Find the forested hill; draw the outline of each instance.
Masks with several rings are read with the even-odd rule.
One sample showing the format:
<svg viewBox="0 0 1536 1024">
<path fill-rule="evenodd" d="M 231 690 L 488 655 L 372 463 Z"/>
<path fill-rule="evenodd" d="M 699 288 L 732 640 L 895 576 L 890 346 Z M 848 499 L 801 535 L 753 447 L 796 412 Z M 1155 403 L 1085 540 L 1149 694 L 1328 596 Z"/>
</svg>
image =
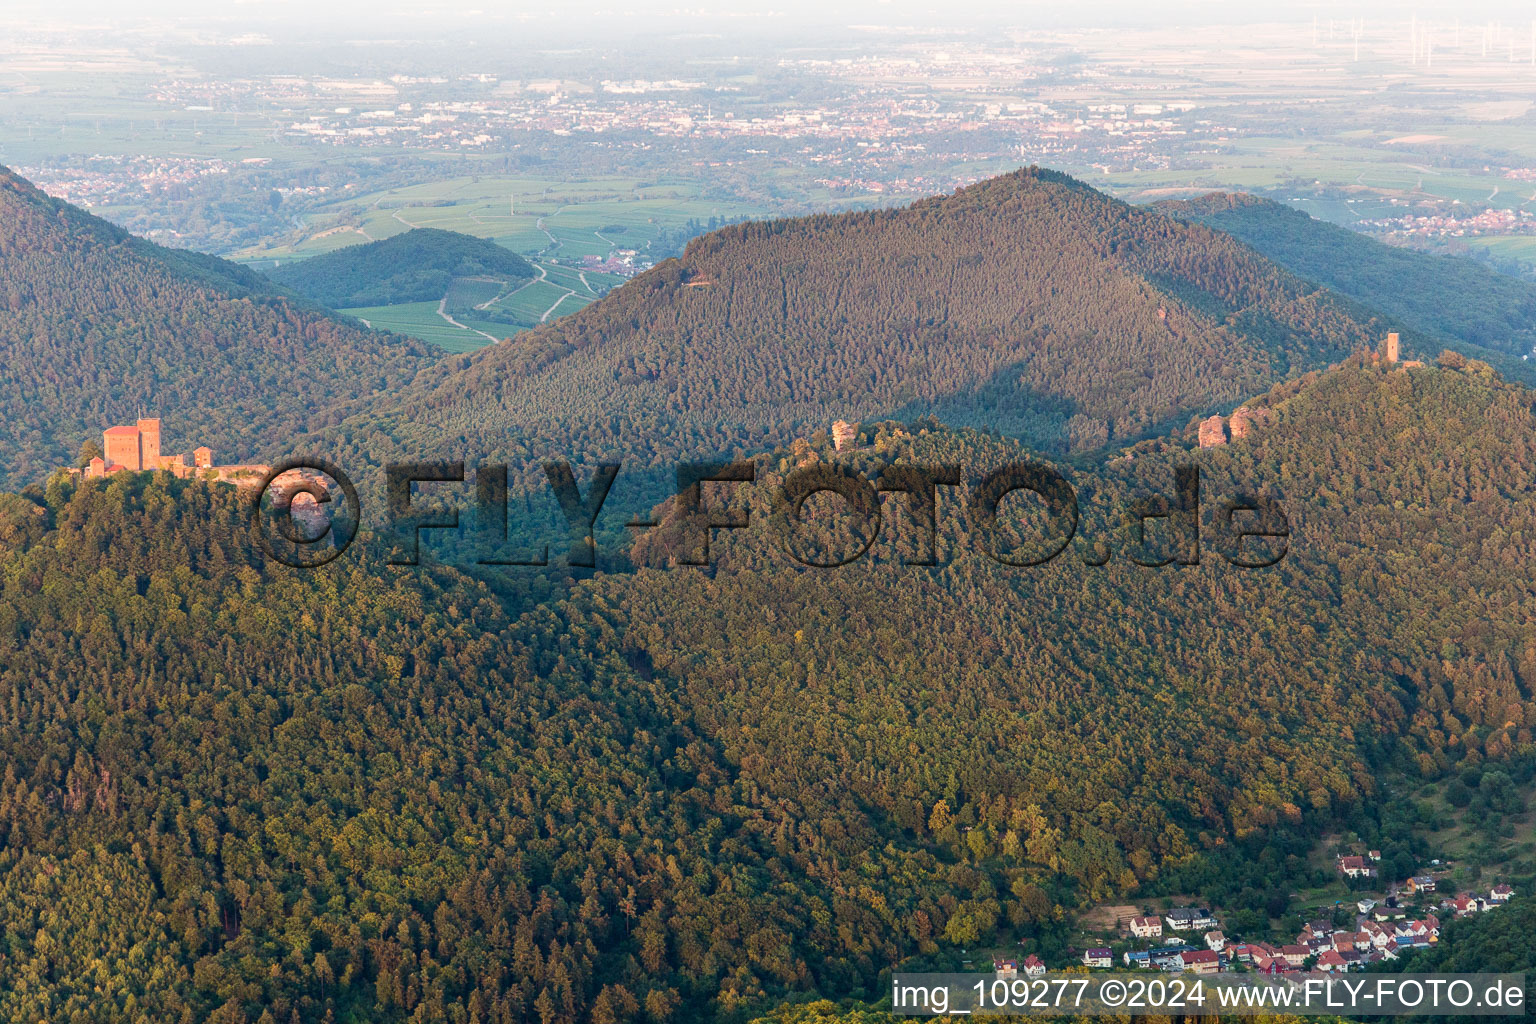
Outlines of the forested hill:
<svg viewBox="0 0 1536 1024">
<path fill-rule="evenodd" d="M 333 309 L 442 299 L 455 277 L 489 277 L 504 281 L 532 278 L 535 271 L 522 257 L 493 242 L 465 234 L 437 229 L 417 228 L 383 240 L 356 245 L 266 271 L 273 280 Z"/>
<path fill-rule="evenodd" d="M 446 443 L 487 454 L 634 455 L 663 464 L 679 455 L 759 450 L 842 419 L 935 415 L 948 424 L 993 427 L 1051 451 L 1086 450 L 1133 439 L 1199 411 L 1231 406 L 1292 373 L 1327 364 L 1380 340 L 1369 313 L 1277 267 L 1225 235 L 1116 201 L 1064 175 L 1029 168 L 905 208 L 729 226 L 690 243 L 683 258 L 660 265 L 579 313 L 483 351 L 423 389 L 334 435 L 363 455 L 441 450 Z"/>
<path fill-rule="evenodd" d="M 54 466 L 72 462 L 83 439 L 99 441 L 102 427 L 131 420 L 143 410 L 163 418 L 167 453 L 207 443 L 222 462 L 249 458 L 275 438 L 323 426 L 381 392 L 398 390 L 433 359 L 430 345 L 362 330 L 287 298 L 262 277 L 219 259 L 155 246 L 63 202 L 51 199 L 19 177 L 0 167 L 0 481 L 14 486 L 39 480 Z"/>
<path fill-rule="evenodd" d="M 12 725 L 0 733 L 0 1016 L 9 1019 L 284 1021 L 541 1020 L 551 1024 L 656 1024 L 730 1018 L 804 992 L 876 1000 L 879 971 L 914 956 L 934 965 L 1025 941 L 1065 959 L 1064 911 L 1149 893 L 1199 893 L 1257 929 L 1311 877 L 1304 853 L 1393 771 L 1426 775 L 1531 749 L 1536 678 L 1536 568 L 1527 538 L 1536 440 L 1531 394 L 1456 356 L 1407 371 L 1359 361 L 1273 389 L 1257 401 L 1271 412 L 1240 442 L 1198 451 L 1181 431 L 1095 470 L 1067 469 L 1083 497 L 1085 545 L 1034 569 L 999 565 L 976 552 L 983 537 L 958 499 L 942 497 L 938 567 L 901 565 L 914 546 L 905 497 L 886 498 L 886 527 L 867 558 L 835 571 L 790 563 L 767 522 L 717 536 L 715 568 L 659 567 L 575 582 L 552 594 L 524 570 L 388 569 L 366 540 L 322 571 L 291 573 L 255 555 L 233 492 L 139 475 L 51 485 L 44 501 L 0 500 L 0 699 Z M 1223 496 L 1258 491 L 1281 500 L 1292 523 L 1291 552 L 1273 569 L 1237 569 L 1207 546 L 1199 566 L 1134 565 L 1110 508 L 1170 488 L 1174 466 L 1200 463 L 1208 530 Z M 955 462 L 968 480 L 1029 453 L 1010 440 L 919 424 L 871 426 L 857 451 L 837 455 L 807 438 L 757 457 L 761 482 L 742 491 L 760 509 L 778 478 L 796 465 L 833 461 L 869 475 L 889 463 Z M 1107 565 L 1084 564 L 1097 538 L 1110 543 Z"/>
<path fill-rule="evenodd" d="M 1242 193 L 1213 193 L 1196 199 L 1156 202 L 1150 208 L 1226 232 L 1300 276 L 1424 330 L 1515 357 L 1530 353 L 1536 345 L 1536 284 L 1501 274 L 1469 259 L 1435 255 L 1389 245 L 1276 202 Z"/>
</svg>

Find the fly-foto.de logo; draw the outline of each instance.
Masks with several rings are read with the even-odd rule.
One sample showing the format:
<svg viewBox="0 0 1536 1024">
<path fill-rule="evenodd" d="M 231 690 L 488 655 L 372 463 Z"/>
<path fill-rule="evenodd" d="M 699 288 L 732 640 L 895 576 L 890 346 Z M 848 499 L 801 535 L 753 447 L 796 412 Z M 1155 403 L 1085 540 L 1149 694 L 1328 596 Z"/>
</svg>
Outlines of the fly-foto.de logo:
<svg viewBox="0 0 1536 1024">
<path fill-rule="evenodd" d="M 981 555 L 1005 566 L 1030 567 L 1049 563 L 1071 547 L 1084 565 L 1105 565 L 1114 555 L 1109 539 L 1084 535 L 1077 491 L 1052 465 L 1030 461 L 1011 463 L 969 481 L 956 465 L 892 464 L 870 477 L 838 464 L 814 463 L 796 468 L 772 483 L 766 512 L 740 489 L 759 486 L 759 467 L 751 461 L 679 463 L 669 510 L 658 519 L 633 519 L 624 524 L 634 531 L 664 531 L 672 565 L 710 566 L 711 543 L 721 531 L 746 530 L 765 517 L 780 549 L 802 566 L 826 569 L 849 565 L 864 557 L 888 522 L 898 519 L 907 543 L 900 560 L 907 565 L 939 565 L 940 493 L 959 493 L 967 513 L 966 543 Z M 386 508 L 383 532 L 392 543 L 388 561 L 397 565 L 419 565 L 423 539 L 429 536 L 471 537 L 469 561 L 492 566 L 547 566 L 560 557 L 568 567 L 597 566 L 596 525 L 623 464 L 616 462 L 595 465 L 584 491 L 568 461 L 549 461 L 541 469 L 568 535 L 567 551 L 553 554 L 549 543 L 520 547 L 509 507 L 508 465 L 483 463 L 468 474 L 464 462 L 397 463 L 384 467 Z M 1203 541 L 1232 565 L 1248 568 L 1272 567 L 1287 554 L 1291 529 L 1285 511 L 1275 499 L 1251 495 L 1221 496 L 1203 516 L 1199 466 L 1176 467 L 1171 491 L 1128 498 L 1118 508 L 1119 529 L 1111 531 L 1126 559 L 1143 566 L 1199 565 Z M 358 489 L 340 468 L 320 458 L 292 459 L 273 466 L 252 501 L 252 526 L 267 556 L 293 567 L 317 567 L 338 558 L 356 538 L 362 519 Z M 417 491 L 422 484 L 463 485 L 466 500 L 459 506 L 422 508 Z M 829 531 L 826 514 L 807 514 L 814 498 L 820 511 L 832 502 L 838 527 Z M 1004 506 L 1021 498 L 1024 511 L 1007 512 Z"/>
</svg>

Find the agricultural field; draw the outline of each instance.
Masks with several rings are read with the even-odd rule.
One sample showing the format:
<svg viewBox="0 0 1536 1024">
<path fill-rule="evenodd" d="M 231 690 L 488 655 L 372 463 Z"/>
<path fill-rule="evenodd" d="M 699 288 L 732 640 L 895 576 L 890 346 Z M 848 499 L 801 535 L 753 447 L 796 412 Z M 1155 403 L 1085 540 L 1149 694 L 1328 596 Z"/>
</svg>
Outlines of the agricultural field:
<svg viewBox="0 0 1536 1024">
<path fill-rule="evenodd" d="M 541 280 L 530 283 L 498 301 L 495 305 L 497 309 L 512 314 L 527 324 L 543 322 L 571 291 L 549 282 Z M 596 297 L 588 295 L 585 300 L 590 301 Z"/>
<path fill-rule="evenodd" d="M 509 282 L 487 278 L 455 278 L 450 286 L 445 296 L 445 307 L 450 314 L 456 316 L 461 313 L 467 313 L 471 315 L 474 308 L 488 306 L 509 289 Z"/>
<path fill-rule="evenodd" d="M 457 352 L 472 350 L 540 323 L 575 312 L 625 281 L 625 276 L 588 268 L 593 261 L 626 260 L 633 272 L 656 261 L 652 246 L 670 232 L 675 239 L 691 221 L 747 217 L 759 212 L 705 197 L 698 185 L 613 178 L 573 182 L 539 178 L 474 175 L 392 189 L 338 201 L 307 217 L 302 227 L 236 254 L 237 261 L 252 265 L 300 260 L 348 245 L 383 239 L 417 227 L 441 228 L 490 239 L 531 259 L 540 276 L 512 289 L 491 281 L 456 278 L 441 308 L 463 327 L 456 327 L 439 314 L 438 304 L 416 303 L 345 311 L 382 328 L 398 331 Z"/>
<path fill-rule="evenodd" d="M 345 309 L 339 312 L 356 317 L 372 327 L 414 337 L 456 353 L 473 351 L 516 333 L 520 328 L 510 325 L 464 323 L 462 327 L 455 326 L 439 316 L 439 302 L 417 302 L 382 306 Z"/>
<path fill-rule="evenodd" d="M 490 239 L 531 259 L 539 276 L 521 286 L 474 278 L 456 278 L 441 304 L 423 302 L 343 310 L 380 328 L 403 333 L 457 352 L 470 351 L 548 320 L 572 313 L 624 282 L 625 276 L 587 268 L 592 260 L 606 261 L 626 252 L 636 269 L 652 262 L 644 254 L 666 231 L 679 232 L 690 221 L 726 216 L 728 207 L 701 198 L 692 186 L 646 184 L 634 178 L 571 183 L 542 179 L 473 176 L 395 189 L 338 203 L 289 236 L 239 254 L 238 261 L 255 266 L 300 260 L 345 246 L 390 237 L 417 227 L 442 228 Z"/>
<path fill-rule="evenodd" d="M 377 328 L 411 336 L 454 352 L 470 352 L 539 324 L 577 311 L 625 281 L 620 276 L 544 263 L 533 264 L 539 276 L 520 285 L 479 278 L 455 278 L 442 302 L 418 302 L 340 310 Z"/>
<path fill-rule="evenodd" d="M 1498 257 L 1517 260 L 1536 265 L 1536 236 L 1504 236 L 1502 237 L 1474 237 L 1461 239 L 1468 245 L 1485 249 Z"/>
<path fill-rule="evenodd" d="M 582 181 L 485 175 L 474 175 L 418 184 L 340 200 L 308 214 L 303 226 L 236 254 L 241 261 L 301 258 L 332 249 L 342 240 L 354 242 L 386 238 L 414 227 L 440 228 L 488 238 L 524 255 L 575 263 L 588 256 L 604 260 L 624 249 L 643 255 L 664 232 L 681 230 L 689 221 L 766 215 L 766 211 L 707 196 L 697 183 L 645 181 L 637 178 L 610 178 Z"/>
<path fill-rule="evenodd" d="M 1218 190 L 1284 191 L 1293 205 L 1315 216 L 1349 226 L 1364 220 L 1403 215 L 1405 201 L 1444 200 L 1476 210 L 1487 207 L 1536 210 L 1536 184 L 1501 179 L 1482 165 L 1461 167 L 1443 161 L 1446 149 L 1469 145 L 1488 129 L 1447 123 L 1407 137 L 1387 131 L 1349 130 L 1307 139 L 1255 136 L 1232 140 L 1224 151 L 1211 157 L 1211 167 L 1198 170 L 1177 169 L 1124 172 L 1084 172 L 1088 182 L 1135 203 Z M 1500 137 L 1510 151 L 1536 162 L 1536 132 L 1500 126 Z"/>
</svg>

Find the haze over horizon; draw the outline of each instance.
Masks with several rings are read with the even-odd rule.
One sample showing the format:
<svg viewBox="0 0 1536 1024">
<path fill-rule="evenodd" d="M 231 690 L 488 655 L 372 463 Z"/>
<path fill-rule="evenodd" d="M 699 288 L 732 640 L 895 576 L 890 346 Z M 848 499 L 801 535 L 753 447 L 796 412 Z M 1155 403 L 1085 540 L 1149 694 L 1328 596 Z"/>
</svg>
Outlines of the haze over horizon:
<svg viewBox="0 0 1536 1024">
<path fill-rule="evenodd" d="M 1519 26 L 1533 20 L 1530 6 L 1511 0 L 1476 0 L 1406 5 L 1385 0 L 1339 3 L 1288 0 L 1257 10 L 1214 0 L 1138 3 L 1127 0 L 1094 0 L 1068 5 L 1037 0 L 997 0 L 965 5 L 937 5 L 928 0 L 834 0 L 828 3 L 794 0 L 766 4 L 686 3 L 649 0 L 556 10 L 547 4 L 526 2 L 466 7 L 445 1 L 385 0 L 379 4 L 358 0 L 245 0 L 212 10 L 196 0 L 148 0 L 127 8 L 107 0 L 66 0 L 62 3 L 16 0 L 0 33 L 18 28 L 112 25 L 144 27 L 243 26 L 255 31 L 349 31 L 364 38 L 401 29 L 452 32 L 477 23 L 561 24 L 594 30 L 673 32 L 703 26 L 724 30 L 733 25 L 771 26 L 773 32 L 863 26 L 910 26 L 934 30 L 1008 26 L 1047 29 L 1128 29 L 1324 19 L 1407 22 L 1410 18 L 1460 20 L 1469 26 L 1496 19 Z"/>
</svg>

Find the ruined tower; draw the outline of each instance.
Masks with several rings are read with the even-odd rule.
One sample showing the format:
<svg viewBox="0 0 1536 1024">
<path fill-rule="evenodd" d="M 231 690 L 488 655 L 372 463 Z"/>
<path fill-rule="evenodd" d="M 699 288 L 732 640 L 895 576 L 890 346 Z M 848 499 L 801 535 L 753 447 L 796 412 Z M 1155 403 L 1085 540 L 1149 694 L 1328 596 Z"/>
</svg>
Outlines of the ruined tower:
<svg viewBox="0 0 1536 1024">
<path fill-rule="evenodd" d="M 1200 422 L 1198 434 L 1198 440 L 1200 448 L 1205 448 L 1225 444 L 1227 440 L 1226 429 L 1221 415 L 1214 415 Z"/>
<path fill-rule="evenodd" d="M 1387 336 L 1382 346 L 1381 353 L 1382 360 L 1387 363 L 1397 363 L 1400 359 L 1400 347 L 1399 334 L 1391 331 Z"/>
<path fill-rule="evenodd" d="M 1234 410 L 1229 420 L 1230 438 L 1234 441 L 1243 440 L 1251 434 L 1254 427 L 1267 424 L 1272 421 L 1273 413 L 1271 409 L 1264 407 L 1245 406 Z"/>
</svg>

